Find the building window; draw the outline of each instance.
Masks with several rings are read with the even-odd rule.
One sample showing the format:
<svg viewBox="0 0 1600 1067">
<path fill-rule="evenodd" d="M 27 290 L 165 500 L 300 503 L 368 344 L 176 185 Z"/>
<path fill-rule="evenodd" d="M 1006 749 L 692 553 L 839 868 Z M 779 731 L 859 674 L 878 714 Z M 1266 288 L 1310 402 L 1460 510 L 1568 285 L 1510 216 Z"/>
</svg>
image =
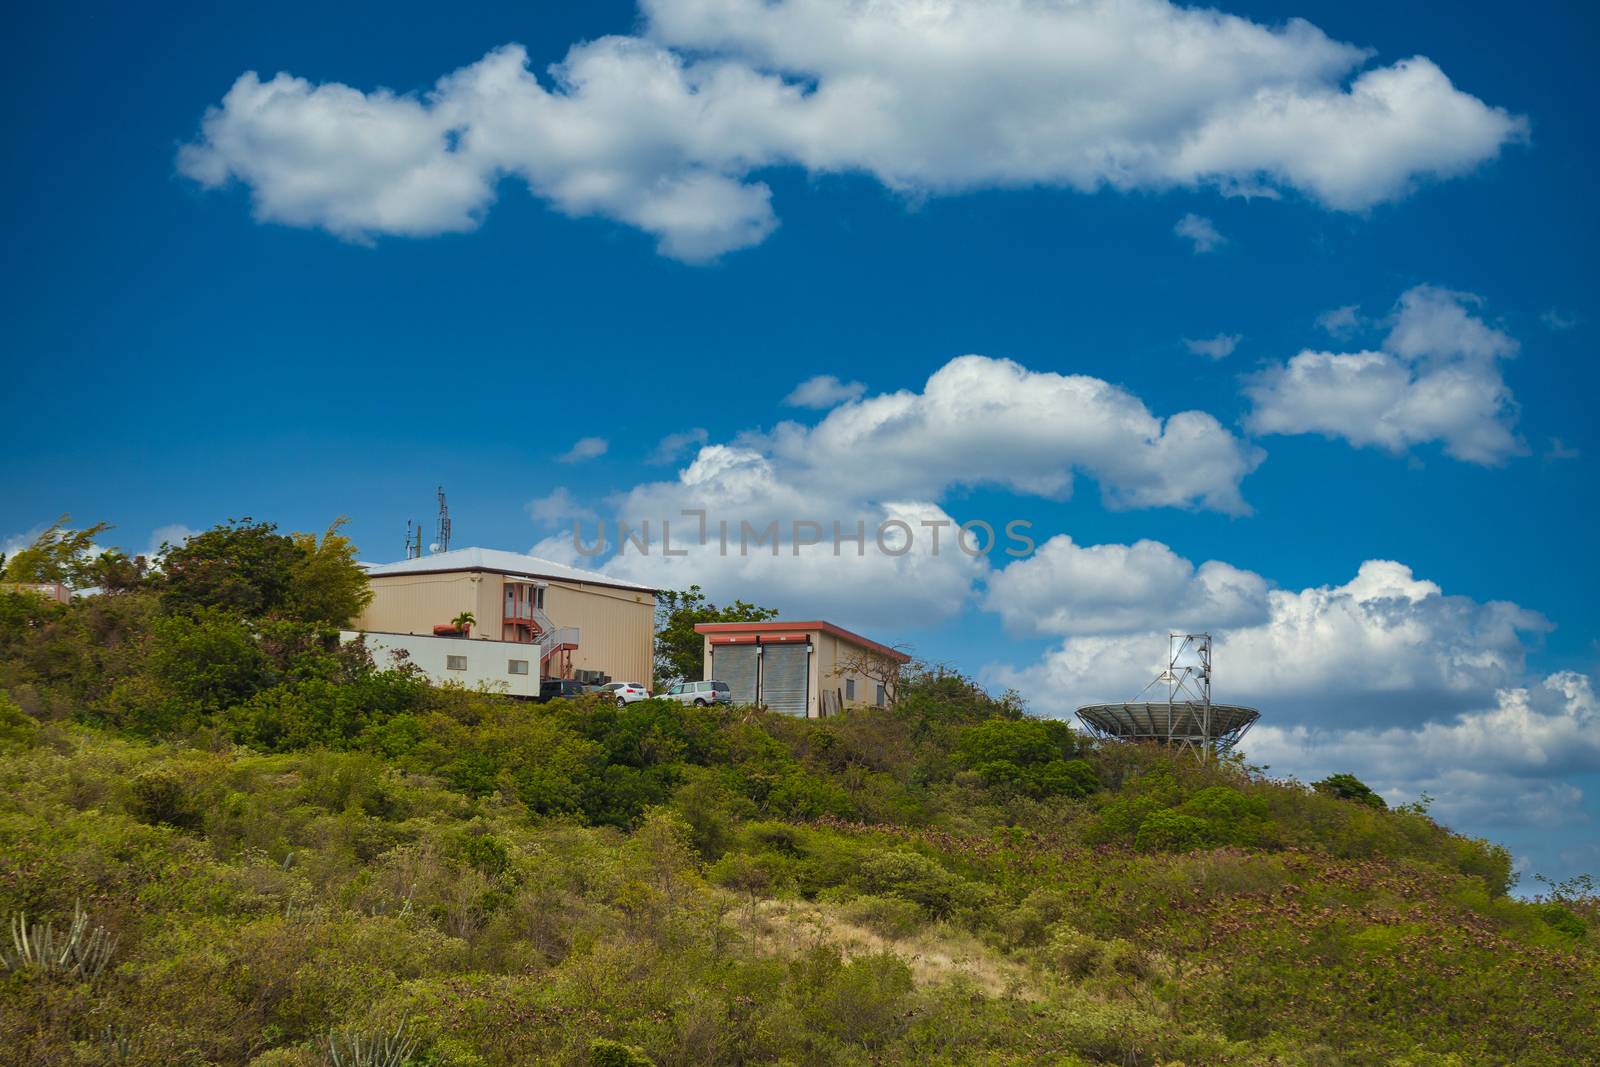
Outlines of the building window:
<svg viewBox="0 0 1600 1067">
<path fill-rule="evenodd" d="M 885 688 L 882 684 L 876 685 L 876 706 L 881 707 L 885 706 Z"/>
<path fill-rule="evenodd" d="M 508 673 L 512 675 L 527 675 L 529 672 L 529 660 L 510 660 L 508 663 Z"/>
<path fill-rule="evenodd" d="M 855 678 L 845 678 L 845 699 L 850 700 L 855 700 Z"/>
<path fill-rule="evenodd" d="M 446 669 L 463 671 L 467 669 L 467 657 L 463 655 L 448 655 L 446 658 Z"/>
</svg>

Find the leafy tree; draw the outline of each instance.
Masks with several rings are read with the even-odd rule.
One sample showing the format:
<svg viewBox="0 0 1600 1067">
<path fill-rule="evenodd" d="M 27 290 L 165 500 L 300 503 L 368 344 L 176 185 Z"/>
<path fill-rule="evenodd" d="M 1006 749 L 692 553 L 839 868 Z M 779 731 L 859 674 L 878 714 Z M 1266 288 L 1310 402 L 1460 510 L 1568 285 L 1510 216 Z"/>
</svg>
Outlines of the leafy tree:
<svg viewBox="0 0 1600 1067">
<path fill-rule="evenodd" d="M 59 583 L 72 588 L 86 588 L 96 584 L 95 558 L 98 554 L 95 538 L 113 527 L 107 522 L 98 522 L 82 529 L 69 529 L 70 515 L 63 515 L 26 547 L 5 558 L 0 578 L 7 582 L 26 583 Z"/>
<path fill-rule="evenodd" d="M 776 609 L 760 607 L 738 599 L 727 607 L 719 608 L 705 597 L 699 584 L 682 591 L 664 591 L 658 594 L 654 672 L 658 687 L 680 681 L 694 681 L 703 679 L 703 636 L 693 629 L 697 624 L 720 622 L 757 622 L 775 618 L 779 613 Z"/>
<path fill-rule="evenodd" d="M 144 555 L 131 557 L 112 547 L 87 560 L 78 581 L 84 583 L 77 588 L 98 588 L 103 595 L 126 592 L 142 587 L 148 576 L 148 564 Z"/>
<path fill-rule="evenodd" d="M 287 598 L 288 615 L 300 621 L 342 627 L 357 617 L 371 600 L 373 595 L 365 572 L 357 565 L 355 545 L 338 531 L 349 521 L 341 516 L 331 524 L 320 540 L 311 534 L 297 533 L 291 536 L 302 557 L 293 568 Z"/>
<path fill-rule="evenodd" d="M 320 540 L 313 534 L 281 535 L 274 524 L 245 518 L 224 523 L 188 539 L 183 545 L 169 548 L 162 558 L 161 593 L 168 611 L 191 611 L 203 608 L 221 609 L 249 617 L 276 616 L 325 626 L 341 626 L 357 616 L 372 597 L 366 576 L 356 562 L 356 547 L 338 531 L 347 520 L 340 518 L 329 527 Z"/>
<path fill-rule="evenodd" d="M 1353 775 L 1346 773 L 1339 773 L 1313 784 L 1313 788 L 1325 795 L 1351 800 L 1379 809 L 1386 809 L 1387 805 L 1381 796 Z"/>
<path fill-rule="evenodd" d="M 184 544 L 169 548 L 162 557 L 161 596 L 168 611 L 191 611 L 204 608 L 221 609 L 252 617 L 281 611 L 288 602 L 297 567 L 304 561 L 304 550 L 292 537 L 278 533 L 274 523 L 254 521 L 248 517 L 223 523 L 189 538 Z"/>
</svg>

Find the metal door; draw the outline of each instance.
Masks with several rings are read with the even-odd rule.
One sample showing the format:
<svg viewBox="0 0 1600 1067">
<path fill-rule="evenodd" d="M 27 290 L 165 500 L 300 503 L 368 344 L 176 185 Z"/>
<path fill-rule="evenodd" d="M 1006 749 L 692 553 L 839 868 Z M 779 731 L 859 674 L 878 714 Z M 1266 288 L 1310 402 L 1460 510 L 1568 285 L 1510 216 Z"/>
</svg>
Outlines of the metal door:
<svg viewBox="0 0 1600 1067">
<path fill-rule="evenodd" d="M 809 672 L 809 645 L 803 644 L 763 645 L 761 673 L 761 701 L 771 710 L 802 717 L 807 716 Z"/>
<path fill-rule="evenodd" d="M 757 703 L 757 647 L 752 645 L 712 645 L 712 679 L 726 682 L 730 686 L 732 703 L 736 705 L 749 705 Z"/>
</svg>

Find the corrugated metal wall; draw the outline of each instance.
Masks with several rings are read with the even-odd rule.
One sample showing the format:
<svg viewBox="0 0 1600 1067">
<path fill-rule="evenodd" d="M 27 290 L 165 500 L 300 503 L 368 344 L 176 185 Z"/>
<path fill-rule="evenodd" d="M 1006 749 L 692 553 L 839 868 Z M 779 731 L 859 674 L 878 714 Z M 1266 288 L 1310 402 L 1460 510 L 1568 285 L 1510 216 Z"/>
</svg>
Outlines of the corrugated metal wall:
<svg viewBox="0 0 1600 1067">
<path fill-rule="evenodd" d="M 762 647 L 760 670 L 760 701 L 773 711 L 803 717 L 816 717 L 816 693 L 811 681 L 813 651 L 809 645 L 796 643 L 766 645 Z"/>
<path fill-rule="evenodd" d="M 557 626 L 581 629 L 580 648 L 571 655 L 574 668 L 600 670 L 619 680 L 652 683 L 654 596 L 648 592 L 550 580 L 545 597 L 545 611 Z M 447 624 L 461 611 L 471 611 L 478 621 L 473 631 L 474 638 L 499 639 L 505 581 L 503 575 L 481 572 L 450 572 L 435 574 L 381 576 L 370 580 L 374 597 L 355 625 L 358 629 L 375 632 L 431 634 L 434 626 Z"/>
<path fill-rule="evenodd" d="M 573 668 L 600 670 L 620 681 L 634 681 L 649 686 L 652 682 L 655 597 L 649 592 L 575 583 L 550 581 L 546 592 L 545 609 L 556 626 L 577 626 L 581 632 L 580 648 L 572 654 Z"/>
<path fill-rule="evenodd" d="M 473 633 L 497 638 L 499 611 L 495 609 L 492 615 L 486 614 L 479 592 L 484 582 L 473 582 L 471 578 L 484 576 L 460 572 L 435 574 L 397 575 L 375 578 L 369 582 L 374 597 L 355 624 L 358 629 L 381 632 L 431 634 L 434 626 L 447 624 L 462 611 L 471 611 L 479 621 Z"/>
<path fill-rule="evenodd" d="M 729 645 L 711 646 L 711 652 L 705 674 L 705 678 L 726 681 L 729 685 L 733 704 L 741 706 L 754 704 L 758 696 L 758 648 L 755 644 Z"/>
<path fill-rule="evenodd" d="M 842 665 L 870 652 L 824 631 L 806 630 L 807 635 L 815 651 L 810 656 L 806 716 L 817 717 L 822 707 L 821 693 L 838 693 L 842 698 L 846 685 L 846 679 L 853 678 L 855 682 L 854 696 L 842 700 L 846 706 L 869 705 L 875 703 L 877 683 L 862 673 L 841 670 Z M 703 655 L 707 676 L 728 680 L 729 671 L 715 667 L 715 656 L 733 646 L 720 646 L 715 654 L 708 634 L 703 637 Z M 773 625 L 775 630 L 792 632 L 793 628 L 780 622 Z"/>
</svg>

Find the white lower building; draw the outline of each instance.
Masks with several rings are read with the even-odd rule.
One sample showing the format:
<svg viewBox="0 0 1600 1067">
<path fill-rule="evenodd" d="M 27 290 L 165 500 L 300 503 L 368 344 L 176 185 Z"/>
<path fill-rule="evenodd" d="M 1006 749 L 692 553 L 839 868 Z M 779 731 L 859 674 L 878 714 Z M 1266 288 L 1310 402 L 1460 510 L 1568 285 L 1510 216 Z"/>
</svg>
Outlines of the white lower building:
<svg viewBox="0 0 1600 1067">
<path fill-rule="evenodd" d="M 435 684 L 458 682 L 465 688 L 523 697 L 536 697 L 540 691 L 539 647 L 530 643 L 373 632 L 341 631 L 341 640 L 348 642 L 363 638 L 379 668 L 388 668 L 402 662 L 414 664 Z"/>
</svg>

